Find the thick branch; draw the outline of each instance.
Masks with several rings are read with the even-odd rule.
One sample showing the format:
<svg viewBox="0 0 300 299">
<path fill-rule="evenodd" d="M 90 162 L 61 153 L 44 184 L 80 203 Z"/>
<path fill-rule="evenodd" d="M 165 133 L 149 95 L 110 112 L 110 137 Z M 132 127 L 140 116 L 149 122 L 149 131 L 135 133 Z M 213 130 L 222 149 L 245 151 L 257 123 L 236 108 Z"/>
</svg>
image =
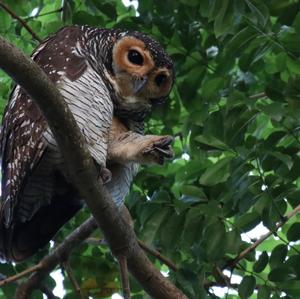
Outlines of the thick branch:
<svg viewBox="0 0 300 299">
<path fill-rule="evenodd" d="M 240 260 L 241 260 L 248 254 L 252 251 L 256 249 L 260 244 L 276 232 L 279 228 L 283 226 L 287 221 L 288 220 L 296 215 L 300 212 L 300 205 L 298 205 L 298 206 L 286 215 L 284 217 L 284 221 L 280 221 L 276 224 L 276 228 L 275 231 L 270 231 L 263 235 L 250 246 L 244 250 L 233 260 L 228 263 L 224 268 L 231 267 L 231 268 L 235 267 Z"/>
<path fill-rule="evenodd" d="M 39 38 L 39 37 L 26 22 L 11 10 L 7 5 L 0 1 L 0 7 L 2 7 L 11 17 L 15 19 L 31 34 L 33 38 L 39 42 L 43 41 Z"/>
<path fill-rule="evenodd" d="M 118 209 L 115 205 L 111 197 L 103 186 L 98 182 L 94 163 L 88 151 L 84 140 L 72 114 L 58 91 L 43 71 L 31 60 L 25 56 L 17 49 L 8 43 L 2 38 L 0 38 L 0 67 L 12 77 L 16 82 L 22 86 L 31 97 L 39 106 L 43 112 L 54 135 L 65 161 L 66 167 L 74 185 L 75 185 L 85 200 L 103 233 L 114 255 L 118 256 L 122 255 L 126 257 L 128 262 L 128 267 L 133 276 L 139 281 L 144 288 L 152 297 L 157 298 L 165 299 L 187 298 L 184 294 L 165 278 L 162 275 L 151 263 L 138 245 L 136 237 L 130 225 L 123 220 Z"/>
</svg>

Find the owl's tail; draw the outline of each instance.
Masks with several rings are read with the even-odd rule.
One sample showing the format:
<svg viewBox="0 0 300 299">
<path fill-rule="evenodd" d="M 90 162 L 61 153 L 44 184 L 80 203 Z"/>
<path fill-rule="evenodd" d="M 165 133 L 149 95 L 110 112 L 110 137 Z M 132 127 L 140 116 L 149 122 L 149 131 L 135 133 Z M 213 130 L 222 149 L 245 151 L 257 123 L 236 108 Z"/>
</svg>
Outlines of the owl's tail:
<svg viewBox="0 0 300 299">
<path fill-rule="evenodd" d="M 65 198 L 56 198 L 51 201 L 51 204 L 40 208 L 36 214 L 30 220 L 23 223 L 17 223 L 13 224 L 8 228 L 5 227 L 2 220 L 0 224 L 0 258 L 6 260 L 11 260 L 16 262 L 20 262 L 33 255 L 41 248 L 45 246 L 54 236 L 62 226 L 72 218 L 82 207 L 81 201 L 75 201 L 72 199 L 64 197 Z"/>
</svg>

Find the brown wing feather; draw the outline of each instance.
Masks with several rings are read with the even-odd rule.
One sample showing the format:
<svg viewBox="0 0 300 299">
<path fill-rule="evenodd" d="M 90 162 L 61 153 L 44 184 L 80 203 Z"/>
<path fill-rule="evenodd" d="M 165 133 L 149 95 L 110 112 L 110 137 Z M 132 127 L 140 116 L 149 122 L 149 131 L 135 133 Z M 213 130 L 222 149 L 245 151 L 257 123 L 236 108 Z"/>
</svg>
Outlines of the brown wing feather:
<svg viewBox="0 0 300 299">
<path fill-rule="evenodd" d="M 2 126 L 0 142 L 0 150 L 2 158 L 2 191 L 0 220 L 7 228 L 13 223 L 14 209 L 17 205 L 24 185 L 32 172 L 38 164 L 46 148 L 43 138 L 43 134 L 47 127 L 45 119 L 37 106 L 18 85 L 13 91 L 9 102 L 5 111 Z M 86 69 L 86 64 L 84 59 L 74 54 L 73 50 L 77 42 L 81 39 L 82 33 L 78 27 L 68 27 L 61 30 L 53 36 L 44 41 L 33 53 L 32 58 L 45 72 L 53 82 L 58 83 L 62 74 L 75 81 Z"/>
</svg>

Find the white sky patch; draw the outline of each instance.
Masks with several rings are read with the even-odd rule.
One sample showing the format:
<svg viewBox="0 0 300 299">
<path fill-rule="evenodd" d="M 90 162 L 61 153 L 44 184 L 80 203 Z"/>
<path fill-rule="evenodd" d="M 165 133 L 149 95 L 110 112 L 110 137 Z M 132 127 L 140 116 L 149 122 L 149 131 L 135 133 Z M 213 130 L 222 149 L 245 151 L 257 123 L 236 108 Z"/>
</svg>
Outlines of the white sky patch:
<svg viewBox="0 0 300 299">
<path fill-rule="evenodd" d="M 55 271 L 50 274 L 53 279 L 55 280 L 56 284 L 56 286 L 53 291 L 53 294 L 59 298 L 63 298 L 63 297 L 65 294 L 66 293 L 63 286 L 63 277 L 60 269 Z M 45 296 L 44 296 L 44 299 L 48 298 Z"/>
<path fill-rule="evenodd" d="M 264 191 L 268 188 L 267 185 L 264 184 L 261 186 L 261 190 Z"/>
<path fill-rule="evenodd" d="M 37 7 L 33 9 L 29 16 L 32 17 L 36 16 L 39 11 L 39 8 Z"/>
<path fill-rule="evenodd" d="M 187 161 L 191 160 L 190 159 L 190 157 L 187 153 L 183 153 L 181 156 L 181 158 Z"/>
<path fill-rule="evenodd" d="M 219 51 L 218 47 L 214 46 L 212 46 L 206 49 L 206 55 L 211 58 L 212 58 L 218 55 Z"/>
<path fill-rule="evenodd" d="M 112 299 L 123 299 L 123 297 L 116 293 L 112 295 Z"/>
<path fill-rule="evenodd" d="M 122 0 L 123 4 L 127 7 L 129 6 L 133 6 L 135 9 L 136 11 L 138 7 L 138 1 L 136 0 Z"/>
<path fill-rule="evenodd" d="M 241 237 L 243 241 L 249 242 L 253 239 L 257 239 L 263 235 L 269 232 L 269 230 L 260 222 L 257 226 L 248 232 L 246 233 L 241 234 Z"/>
<path fill-rule="evenodd" d="M 211 289 L 216 296 L 223 298 L 227 293 L 230 294 L 237 294 L 237 291 L 233 289 L 226 287 L 212 287 Z M 226 270 L 223 271 L 223 272 L 226 276 L 231 278 L 231 283 L 234 284 L 240 284 L 241 280 L 242 282 L 242 277 L 234 274 L 231 275 L 230 271 Z"/>
</svg>

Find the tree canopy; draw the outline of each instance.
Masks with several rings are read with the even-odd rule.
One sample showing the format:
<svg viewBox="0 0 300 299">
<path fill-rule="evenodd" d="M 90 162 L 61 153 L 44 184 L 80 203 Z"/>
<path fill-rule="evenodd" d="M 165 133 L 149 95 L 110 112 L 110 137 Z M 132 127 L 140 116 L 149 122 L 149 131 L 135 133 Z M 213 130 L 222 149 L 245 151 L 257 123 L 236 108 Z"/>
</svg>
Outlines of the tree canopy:
<svg viewBox="0 0 300 299">
<path fill-rule="evenodd" d="M 159 251 L 177 266 L 176 272 L 154 257 L 150 259 L 190 298 L 259 298 L 300 298 L 300 226 L 298 213 L 300 201 L 300 138 L 299 126 L 300 106 L 299 90 L 300 60 L 300 4 L 294 0 L 221 0 L 139 1 L 137 10 L 132 6 L 127 7 L 119 0 L 69 0 L 61 1 L 53 0 L 11 1 L 7 0 L 6 4 L 13 13 L 9 13 L 0 3 L 0 34 L 29 55 L 38 43 L 32 32 L 43 39 L 63 26 L 71 24 L 86 24 L 99 27 L 114 28 L 118 27 L 145 32 L 162 43 L 175 62 L 176 82 L 168 102 L 154 110 L 145 129 L 153 134 L 168 134 L 176 136 L 174 144 L 175 158 L 164 166 L 143 167 L 136 178 L 126 202 L 134 221 L 135 230 L 140 240 Z M 94 298 L 111 298 L 112 294 L 120 291 L 118 268 L 107 246 L 86 243 L 73 250 L 70 260 L 72 272 L 84 294 Z M 55 245 L 59 243 L 90 215 L 86 208 L 60 230 L 53 243 L 26 262 L 19 264 L 0 264 L 0 274 L 10 276 L 34 265 Z M 0 110 L 2 114 L 12 86 L 12 80 L 0 71 Z M 76 292 L 68 276 L 64 276 L 65 299 L 76 298 Z M 147 298 L 141 287 L 132 279 L 131 284 L 132 299 Z M 16 286 L 12 283 L 4 286 L 0 291 L 0 298 L 12 299 Z M 269 232 L 265 238 L 249 237 L 247 233 L 259 225 Z M 217 286 L 224 287 L 224 296 L 214 294 Z M 50 289 L 55 288 L 55 282 L 50 276 L 46 282 Z M 28 31 L 17 17 L 25 21 L 32 31 Z M 34 299 L 43 298 L 39 291 L 33 294 Z M 102 239 L 98 231 L 92 238 Z"/>
</svg>

